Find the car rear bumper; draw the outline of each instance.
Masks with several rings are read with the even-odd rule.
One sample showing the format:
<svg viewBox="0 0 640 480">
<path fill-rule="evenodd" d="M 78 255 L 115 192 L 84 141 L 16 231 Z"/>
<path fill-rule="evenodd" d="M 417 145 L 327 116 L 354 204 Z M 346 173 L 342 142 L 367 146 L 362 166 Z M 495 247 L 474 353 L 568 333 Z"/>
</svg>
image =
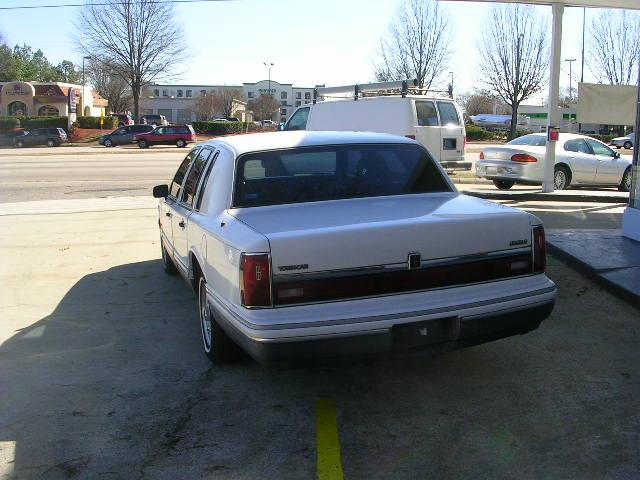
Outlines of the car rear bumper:
<svg viewBox="0 0 640 480">
<path fill-rule="evenodd" d="M 476 176 L 480 178 L 485 178 L 491 180 L 509 180 L 517 182 L 530 183 L 541 183 L 542 179 L 540 169 L 536 169 L 535 164 L 519 164 L 515 162 L 496 161 L 488 160 L 482 160 L 476 163 Z"/>
<path fill-rule="evenodd" d="M 303 306 L 256 310 L 230 307 L 210 292 L 209 297 L 216 319 L 225 331 L 246 351 L 257 360 L 264 363 L 280 363 L 295 360 L 314 360 L 325 358 L 414 351 L 448 351 L 534 330 L 553 310 L 557 288 L 544 274 L 510 280 L 425 292 Z M 274 317 L 270 321 L 257 323 L 260 318 Z M 318 312 L 317 317 L 308 318 L 310 311 Z M 496 295 L 496 285 L 502 293 Z"/>
</svg>

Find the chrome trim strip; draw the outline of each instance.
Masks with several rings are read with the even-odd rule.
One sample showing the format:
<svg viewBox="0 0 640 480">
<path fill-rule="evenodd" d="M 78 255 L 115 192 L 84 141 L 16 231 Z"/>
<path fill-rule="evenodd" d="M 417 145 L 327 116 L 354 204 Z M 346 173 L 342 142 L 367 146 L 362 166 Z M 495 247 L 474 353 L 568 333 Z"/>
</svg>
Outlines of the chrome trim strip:
<svg viewBox="0 0 640 480">
<path fill-rule="evenodd" d="M 342 269 L 328 270 L 316 272 L 302 272 L 290 274 L 282 274 L 276 275 L 274 271 L 273 284 L 297 281 L 328 279 L 339 277 L 359 276 L 385 272 L 404 271 L 408 271 L 406 260 L 405 262 L 399 263 Z M 530 244 L 529 246 L 499 251 L 426 260 L 422 260 L 420 268 L 446 266 L 468 263 L 491 258 L 499 258 L 523 254 L 531 254 L 532 248 Z"/>
<path fill-rule="evenodd" d="M 217 304 L 234 319 L 248 328 L 255 330 L 279 330 L 354 324 L 360 323 L 399 319 L 409 317 L 431 315 L 465 309 L 480 307 L 493 304 L 497 304 L 520 299 L 528 298 L 555 292 L 557 290 L 555 285 L 540 289 L 519 294 L 509 295 L 504 297 L 494 298 L 477 302 L 410 312 L 406 312 L 376 316 L 371 316 L 348 319 L 330 320 L 297 324 L 283 324 L 261 325 L 251 323 L 247 321 L 230 308 L 212 291 L 209 292 Z"/>
</svg>

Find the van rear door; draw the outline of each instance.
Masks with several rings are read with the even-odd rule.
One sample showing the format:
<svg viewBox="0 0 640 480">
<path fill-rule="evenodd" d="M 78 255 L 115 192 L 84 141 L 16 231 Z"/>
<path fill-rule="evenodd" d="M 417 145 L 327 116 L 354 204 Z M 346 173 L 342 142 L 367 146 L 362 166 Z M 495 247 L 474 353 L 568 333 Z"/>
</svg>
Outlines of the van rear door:
<svg viewBox="0 0 640 480">
<path fill-rule="evenodd" d="M 466 168 L 466 164 L 463 165 L 458 162 L 464 162 L 464 140 L 465 132 L 462 124 L 461 117 L 453 101 L 439 100 L 436 103 L 438 108 L 441 127 L 440 160 L 443 165 L 448 168 Z M 468 166 L 470 168 L 470 162 Z"/>
<path fill-rule="evenodd" d="M 415 100 L 416 119 L 415 136 L 416 140 L 428 149 L 433 156 L 437 161 L 441 161 L 441 130 L 440 123 L 436 107 L 435 102 L 431 100 Z"/>
</svg>

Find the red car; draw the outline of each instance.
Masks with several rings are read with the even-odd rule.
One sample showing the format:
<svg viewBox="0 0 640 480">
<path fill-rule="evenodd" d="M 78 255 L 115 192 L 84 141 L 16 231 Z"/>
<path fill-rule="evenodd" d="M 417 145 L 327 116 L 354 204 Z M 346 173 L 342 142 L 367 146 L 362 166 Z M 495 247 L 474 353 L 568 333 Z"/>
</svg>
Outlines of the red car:
<svg viewBox="0 0 640 480">
<path fill-rule="evenodd" d="M 148 133 L 138 134 L 134 136 L 134 142 L 137 142 L 139 148 L 147 148 L 152 145 L 175 145 L 180 148 L 184 147 L 189 143 L 196 141 L 196 135 L 191 125 L 170 125 L 168 126 L 160 126 Z"/>
</svg>

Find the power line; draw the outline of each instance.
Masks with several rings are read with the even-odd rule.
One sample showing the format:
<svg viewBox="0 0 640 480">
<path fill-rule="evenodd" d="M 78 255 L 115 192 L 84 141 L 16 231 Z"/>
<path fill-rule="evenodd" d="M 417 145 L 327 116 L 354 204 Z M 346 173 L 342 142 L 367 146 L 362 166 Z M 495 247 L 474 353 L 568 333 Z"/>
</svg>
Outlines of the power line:
<svg viewBox="0 0 640 480">
<path fill-rule="evenodd" d="M 132 0 L 130 1 L 119 1 L 92 3 L 94 2 L 86 3 L 87 2 L 79 3 L 56 4 L 42 5 L 18 6 L 0 7 L 0 10 L 14 10 L 35 9 L 56 8 L 73 7 L 94 6 L 99 6 L 122 5 L 139 2 L 141 0 Z M 171 3 L 177 4 L 178 3 L 204 3 L 228 1 L 230 0 L 150 0 L 150 3 L 156 3 L 160 4 Z"/>
</svg>

